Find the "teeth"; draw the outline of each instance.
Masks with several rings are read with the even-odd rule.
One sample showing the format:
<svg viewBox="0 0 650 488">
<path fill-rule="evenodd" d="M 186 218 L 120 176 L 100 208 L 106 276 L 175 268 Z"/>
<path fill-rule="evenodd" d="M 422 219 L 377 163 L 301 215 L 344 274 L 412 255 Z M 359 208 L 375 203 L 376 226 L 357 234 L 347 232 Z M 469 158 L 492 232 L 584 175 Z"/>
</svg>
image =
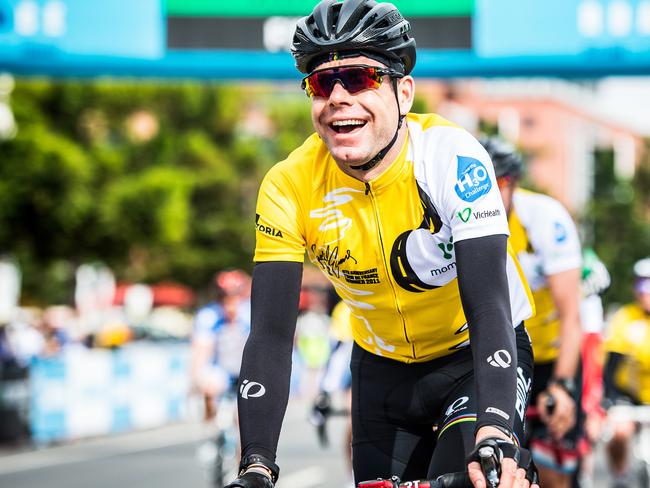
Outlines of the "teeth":
<svg viewBox="0 0 650 488">
<path fill-rule="evenodd" d="M 362 125 L 366 123 L 362 120 L 354 119 L 349 119 L 345 120 L 338 120 L 333 122 L 332 125 L 337 126 L 359 125 Z"/>
</svg>

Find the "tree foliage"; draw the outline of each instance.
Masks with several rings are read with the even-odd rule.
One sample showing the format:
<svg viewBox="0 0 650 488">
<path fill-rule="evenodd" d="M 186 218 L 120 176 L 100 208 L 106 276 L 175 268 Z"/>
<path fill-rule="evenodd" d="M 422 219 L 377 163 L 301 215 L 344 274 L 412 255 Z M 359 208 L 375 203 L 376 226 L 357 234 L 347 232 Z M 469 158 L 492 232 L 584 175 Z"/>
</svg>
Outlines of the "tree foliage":
<svg viewBox="0 0 650 488">
<path fill-rule="evenodd" d="M 612 285 L 605 295 L 605 304 L 629 302 L 633 299 L 632 285 L 633 281 L 632 269 L 634 262 L 641 258 L 650 256 L 650 222 L 648 218 L 650 210 L 650 141 L 646 141 L 640 164 L 637 168 L 634 178 L 628 180 L 617 175 L 614 162 L 614 152 L 610 150 L 599 150 L 595 154 L 594 194 L 587 208 L 585 221 L 591 233 L 590 243 L 606 265 L 612 277 Z"/>
<path fill-rule="evenodd" d="M 162 84 L 100 81 L 54 82 L 47 80 L 20 80 L 10 100 L 18 125 L 17 137 L 0 143 L 0 243 L 0 253 L 15 255 L 23 269 L 24 293 L 27 302 L 44 303 L 71 301 L 73 271 L 78 263 L 99 260 L 111 265 L 120 280 L 148 282 L 173 279 L 197 288 L 204 286 L 216 270 L 234 266 L 250 269 L 254 235 L 254 207 L 260 178 L 272 164 L 283 158 L 311 132 L 308 104 L 296 89 L 268 96 L 269 88 L 183 82 Z"/>
</svg>

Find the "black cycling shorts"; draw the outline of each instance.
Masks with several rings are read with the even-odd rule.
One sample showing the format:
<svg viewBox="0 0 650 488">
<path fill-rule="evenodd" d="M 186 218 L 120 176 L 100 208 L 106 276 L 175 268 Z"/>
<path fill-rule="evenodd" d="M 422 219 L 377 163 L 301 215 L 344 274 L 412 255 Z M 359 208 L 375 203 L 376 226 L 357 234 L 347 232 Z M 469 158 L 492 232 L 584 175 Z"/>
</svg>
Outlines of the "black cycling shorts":
<svg viewBox="0 0 650 488">
<path fill-rule="evenodd" d="M 474 448 L 474 433 L 477 414 L 472 355 L 470 348 L 428 362 L 407 364 L 371 354 L 355 344 L 351 359 L 352 382 L 353 467 L 356 482 L 397 475 L 401 480 L 414 480 L 433 477 L 446 473 L 466 470 L 465 458 Z M 518 358 L 517 412 L 515 416 L 514 435 L 523 442 L 524 428 L 524 415 L 529 396 L 533 369 L 533 357 L 529 338 L 524 326 L 515 328 Z"/>
<path fill-rule="evenodd" d="M 576 391 L 573 397 L 576 407 L 577 418 L 575 426 L 560 440 L 552 439 L 546 426 L 536 415 L 527 417 L 527 423 L 529 432 L 528 441 L 528 446 L 532 453 L 534 460 L 538 466 L 544 467 L 561 473 L 570 474 L 578 470 L 580 457 L 579 442 L 584 435 L 584 413 L 581 407 L 582 393 L 582 372 L 580 367 L 576 375 Z M 538 395 L 545 391 L 552 376 L 554 368 L 554 362 L 549 363 L 535 364 L 531 397 L 531 405 L 536 405 Z"/>
</svg>

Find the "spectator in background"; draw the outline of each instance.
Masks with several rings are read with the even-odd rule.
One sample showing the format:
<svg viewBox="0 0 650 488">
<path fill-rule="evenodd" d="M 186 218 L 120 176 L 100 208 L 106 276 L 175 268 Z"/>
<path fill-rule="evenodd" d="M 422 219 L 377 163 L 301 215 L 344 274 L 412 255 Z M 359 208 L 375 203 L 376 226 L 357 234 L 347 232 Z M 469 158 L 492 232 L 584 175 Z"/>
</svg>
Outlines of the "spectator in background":
<svg viewBox="0 0 650 488">
<path fill-rule="evenodd" d="M 309 418 L 310 422 L 318 429 L 321 443 L 326 445 L 328 441 L 326 429 L 327 418 L 333 413 L 332 398 L 336 393 L 342 393 L 344 397 L 344 410 L 348 412 L 347 417 L 346 428 L 343 445 L 343 453 L 350 475 L 352 475 L 352 426 L 350 413 L 351 409 L 351 395 L 352 377 L 350 367 L 351 358 L 354 341 L 351 325 L 351 311 L 345 302 L 341 300 L 336 304 L 331 313 L 330 334 L 332 341 L 331 351 L 323 372 L 318 394 L 313 403 Z"/>
<path fill-rule="evenodd" d="M 0 324 L 0 443 L 8 443 L 13 444 L 25 442 L 29 439 L 29 408 L 30 402 L 28 382 L 29 378 L 29 365 L 31 361 L 42 353 L 45 343 L 44 338 L 36 327 L 36 321 L 41 310 L 33 309 L 22 309 L 16 308 L 12 318 L 6 322 Z"/>
<path fill-rule="evenodd" d="M 627 304 L 617 311 L 610 322 L 605 343 L 606 359 L 603 376 L 605 389 L 606 405 L 650 405 L 650 257 L 637 261 L 634 267 L 634 290 L 636 299 L 634 303 Z M 621 420 L 616 423 L 612 437 L 607 446 L 607 453 L 613 475 L 615 487 L 628 487 L 633 482 L 630 463 L 630 442 L 636 431 L 636 425 L 633 421 Z"/>
<path fill-rule="evenodd" d="M 303 278 L 300 292 L 299 313 L 296 326 L 296 334 L 295 353 L 297 357 L 299 368 L 298 372 L 300 394 L 312 397 L 316 394 L 320 377 L 330 354 L 330 339 L 329 330 L 331 321 L 330 292 L 332 287 L 317 269 L 307 266 L 303 274 Z"/>
<path fill-rule="evenodd" d="M 192 335 L 191 354 L 191 382 L 194 389 L 201 393 L 205 402 L 205 417 L 210 420 L 216 413 L 216 401 L 220 395 L 236 385 L 244 346 L 250 329 L 250 278 L 243 270 L 227 270 L 216 274 L 212 285 L 213 297 L 211 302 L 199 309 L 195 317 Z"/>
<path fill-rule="evenodd" d="M 37 308 L 22 308 L 17 310 L 17 315 L 16 319 L 1 327 L 0 335 L 4 335 L 5 344 L 0 344 L 0 357 L 6 358 L 10 357 L 22 368 L 27 368 L 31 360 L 41 354 L 45 346 L 45 339 L 41 329 L 42 315 L 42 311 Z"/>
<path fill-rule="evenodd" d="M 71 307 L 62 305 L 54 305 L 46 308 L 42 316 L 41 331 L 45 340 L 45 344 L 42 353 L 43 356 L 56 356 L 71 342 L 70 335 L 70 330 L 74 328 L 75 312 Z"/>
</svg>

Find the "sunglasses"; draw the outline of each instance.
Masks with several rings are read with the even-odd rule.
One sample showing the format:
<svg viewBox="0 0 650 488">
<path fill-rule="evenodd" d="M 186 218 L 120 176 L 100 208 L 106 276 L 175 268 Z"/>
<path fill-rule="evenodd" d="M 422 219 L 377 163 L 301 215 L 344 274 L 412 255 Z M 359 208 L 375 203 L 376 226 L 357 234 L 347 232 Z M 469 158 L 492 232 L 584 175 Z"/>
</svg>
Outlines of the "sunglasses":
<svg viewBox="0 0 650 488">
<path fill-rule="evenodd" d="M 402 78 L 404 75 L 394 70 L 390 69 L 364 65 L 349 65 L 347 66 L 320 69 L 315 71 L 302 79 L 301 87 L 309 97 L 329 97 L 338 81 L 339 81 L 350 94 L 355 94 L 363 90 L 379 88 L 385 75 Z"/>
</svg>

